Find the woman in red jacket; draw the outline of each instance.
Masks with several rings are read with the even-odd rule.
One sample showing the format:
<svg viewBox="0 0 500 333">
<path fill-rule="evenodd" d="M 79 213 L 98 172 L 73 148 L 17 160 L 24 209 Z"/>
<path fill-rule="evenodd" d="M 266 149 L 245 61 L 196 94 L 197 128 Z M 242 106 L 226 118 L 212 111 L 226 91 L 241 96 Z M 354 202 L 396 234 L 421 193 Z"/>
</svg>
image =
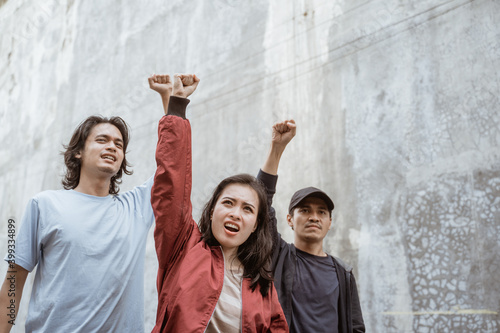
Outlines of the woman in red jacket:
<svg viewBox="0 0 500 333">
<path fill-rule="evenodd" d="M 149 80 L 151 88 L 159 92 L 162 97 L 166 115 L 159 122 L 159 137 L 156 154 L 157 166 L 152 193 L 152 204 L 156 219 L 154 236 L 159 265 L 157 284 L 159 297 L 156 324 L 152 332 L 288 332 L 288 327 L 273 284 L 270 269 L 271 242 L 265 188 L 251 175 L 238 175 L 224 179 L 216 188 L 211 199 L 205 206 L 199 225 L 192 219 L 191 192 L 192 175 L 191 164 L 191 131 L 189 121 L 185 119 L 185 110 L 189 101 L 187 97 L 196 89 L 199 79 L 193 75 L 174 75 L 173 96 L 169 97 L 172 84 L 167 75 L 161 76 L 152 76 Z"/>
</svg>

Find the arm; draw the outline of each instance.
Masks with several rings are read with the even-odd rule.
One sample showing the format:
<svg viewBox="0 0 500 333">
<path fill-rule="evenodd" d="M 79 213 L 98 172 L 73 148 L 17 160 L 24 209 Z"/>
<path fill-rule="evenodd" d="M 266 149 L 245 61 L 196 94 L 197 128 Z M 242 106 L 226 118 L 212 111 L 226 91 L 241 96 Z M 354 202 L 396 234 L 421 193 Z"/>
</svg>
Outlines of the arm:
<svg viewBox="0 0 500 333">
<path fill-rule="evenodd" d="M 274 195 L 276 191 L 277 175 L 272 175 L 260 170 L 256 178 L 261 181 L 265 188 L 267 197 L 267 203 L 269 210 L 268 212 L 269 216 L 269 221 L 270 231 L 272 239 L 272 253 L 271 257 L 272 269 L 274 272 L 275 265 L 278 258 L 279 253 L 280 252 L 276 250 L 279 249 L 280 240 L 280 236 L 278 232 L 277 225 L 276 212 L 272 206 L 272 202 Z"/>
<path fill-rule="evenodd" d="M 182 245 L 183 236 L 188 235 L 196 225 L 192 219 L 190 198 L 191 192 L 191 131 L 189 121 L 185 119 L 185 110 L 189 102 L 187 98 L 196 88 L 199 81 L 195 76 L 190 76 L 195 79 L 190 86 L 184 86 L 182 82 L 182 75 L 175 75 L 174 80 L 173 96 L 169 100 L 166 116 L 161 119 L 159 125 L 158 141 L 156 153 L 157 168 L 151 193 L 151 201 L 156 220 L 154 235 L 159 264 L 159 283 L 161 283 L 160 275 L 164 274 L 173 255 L 179 251 Z"/>
<path fill-rule="evenodd" d="M 10 332 L 12 325 L 13 325 L 17 315 L 25 282 L 29 272 L 20 266 L 18 265 L 9 263 L 8 269 L 0 291 L 0 306 L 6 313 L 0 321 L 0 333 L 5 333 Z"/>
<path fill-rule="evenodd" d="M 17 236 L 13 242 L 13 235 L 9 226 L 8 245 L 9 251 L 5 258 L 8 264 L 5 278 L 0 291 L 0 305 L 5 312 L 0 316 L 0 332 L 10 332 L 13 322 L 17 316 L 24 286 L 29 272 L 33 271 L 43 255 L 42 244 L 42 228 L 41 214 L 38 197 L 34 197 L 28 203 L 24 212 Z"/>
<path fill-rule="evenodd" d="M 350 281 L 351 289 L 351 307 L 352 327 L 354 333 L 365 333 L 365 327 L 362 315 L 362 313 L 358 293 L 356 283 L 354 276 L 351 271 L 350 277 L 351 275 L 351 283 Z"/>
<path fill-rule="evenodd" d="M 162 101 L 163 106 L 165 115 L 167 115 L 168 111 L 168 107 L 169 101 L 172 91 L 172 83 L 169 75 L 158 75 L 154 74 L 148 78 L 149 85 L 152 90 L 156 91 L 160 94 Z"/>
<path fill-rule="evenodd" d="M 294 120 L 287 120 L 280 123 L 275 124 L 273 127 L 271 144 L 266 161 L 261 170 L 271 175 L 277 175 L 278 166 L 282 155 L 288 143 L 292 140 L 296 133 L 296 126 Z"/>
<path fill-rule="evenodd" d="M 267 201 L 269 208 L 270 221 L 273 240 L 273 254 L 275 251 L 275 247 L 278 246 L 278 240 L 279 236 L 277 228 L 277 222 L 275 210 L 272 206 L 272 200 L 276 190 L 277 176 L 277 171 L 281 157 L 287 145 L 293 138 L 296 132 L 295 120 L 287 120 L 280 123 L 275 124 L 272 129 L 272 136 L 271 145 L 265 162 L 257 177 L 258 179 L 262 181 L 266 189 L 267 197 Z"/>
</svg>

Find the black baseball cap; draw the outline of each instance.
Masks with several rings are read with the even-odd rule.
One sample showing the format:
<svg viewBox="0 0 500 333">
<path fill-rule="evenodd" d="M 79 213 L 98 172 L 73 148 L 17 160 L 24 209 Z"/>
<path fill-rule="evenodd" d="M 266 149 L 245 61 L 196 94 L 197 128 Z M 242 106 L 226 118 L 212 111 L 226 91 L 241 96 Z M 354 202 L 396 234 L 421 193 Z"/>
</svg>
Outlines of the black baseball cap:
<svg viewBox="0 0 500 333">
<path fill-rule="evenodd" d="M 314 187 L 308 187 L 299 190 L 295 192 L 291 199 L 289 207 L 290 215 L 294 208 L 295 208 L 299 205 L 301 201 L 308 197 L 314 197 L 322 199 L 326 204 L 330 213 L 334 208 L 334 203 L 326 193 Z"/>
</svg>

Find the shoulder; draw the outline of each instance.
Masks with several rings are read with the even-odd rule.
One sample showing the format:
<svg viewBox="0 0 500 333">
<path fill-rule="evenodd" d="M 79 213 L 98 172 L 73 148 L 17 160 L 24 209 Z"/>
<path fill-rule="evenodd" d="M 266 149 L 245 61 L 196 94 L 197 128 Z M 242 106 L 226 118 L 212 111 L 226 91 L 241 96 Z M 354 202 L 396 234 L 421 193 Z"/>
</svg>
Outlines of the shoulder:
<svg viewBox="0 0 500 333">
<path fill-rule="evenodd" d="M 334 262 L 337 263 L 337 266 L 349 273 L 352 272 L 353 268 L 353 267 L 341 259 L 337 257 L 333 256 L 331 256 Z"/>
<path fill-rule="evenodd" d="M 154 181 L 154 175 L 151 175 L 143 184 L 136 186 L 131 189 L 130 190 L 118 193 L 118 194 L 114 196 L 119 199 L 123 198 L 126 200 L 131 198 L 142 197 L 147 197 L 148 201 L 151 193 L 151 189 Z"/>
<path fill-rule="evenodd" d="M 279 248 L 280 252 L 286 251 L 291 254 L 295 256 L 296 256 L 296 249 L 293 243 L 289 243 L 285 240 L 282 238 L 281 234 L 278 234 L 279 238 Z"/>
<path fill-rule="evenodd" d="M 39 193 L 32 197 L 31 201 L 42 204 L 45 203 L 55 200 L 59 200 L 68 197 L 71 190 L 48 190 Z"/>
<path fill-rule="evenodd" d="M 65 190 L 51 190 L 49 191 L 44 191 L 37 194 L 31 198 L 26 205 L 25 208 L 22 220 L 23 220 L 22 225 L 24 224 L 28 225 L 36 221 L 40 221 L 44 220 L 44 216 L 51 215 L 55 212 L 59 212 L 69 206 L 67 199 L 63 199 L 69 191 Z M 32 221 L 28 224 L 27 221 Z"/>
<path fill-rule="evenodd" d="M 90 204 L 96 205 L 97 204 L 101 204 L 107 201 L 112 203 L 112 196 L 102 197 L 97 197 L 72 190 L 49 190 L 38 193 L 31 199 L 31 203 L 35 203 L 41 208 L 51 208 L 60 211 L 87 206 Z"/>
</svg>

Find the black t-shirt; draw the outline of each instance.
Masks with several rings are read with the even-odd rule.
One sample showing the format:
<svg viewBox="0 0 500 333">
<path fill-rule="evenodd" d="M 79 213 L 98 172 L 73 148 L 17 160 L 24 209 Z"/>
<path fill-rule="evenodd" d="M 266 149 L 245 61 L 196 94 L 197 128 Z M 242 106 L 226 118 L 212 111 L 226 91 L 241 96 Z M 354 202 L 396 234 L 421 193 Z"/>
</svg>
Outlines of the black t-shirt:
<svg viewBox="0 0 500 333">
<path fill-rule="evenodd" d="M 339 284 L 334 264 L 331 256 L 322 257 L 309 254 L 298 249 L 296 249 L 297 256 L 296 267 L 293 285 L 292 298 L 292 326 L 289 332 L 302 333 L 338 332 L 338 312 Z"/>
</svg>

